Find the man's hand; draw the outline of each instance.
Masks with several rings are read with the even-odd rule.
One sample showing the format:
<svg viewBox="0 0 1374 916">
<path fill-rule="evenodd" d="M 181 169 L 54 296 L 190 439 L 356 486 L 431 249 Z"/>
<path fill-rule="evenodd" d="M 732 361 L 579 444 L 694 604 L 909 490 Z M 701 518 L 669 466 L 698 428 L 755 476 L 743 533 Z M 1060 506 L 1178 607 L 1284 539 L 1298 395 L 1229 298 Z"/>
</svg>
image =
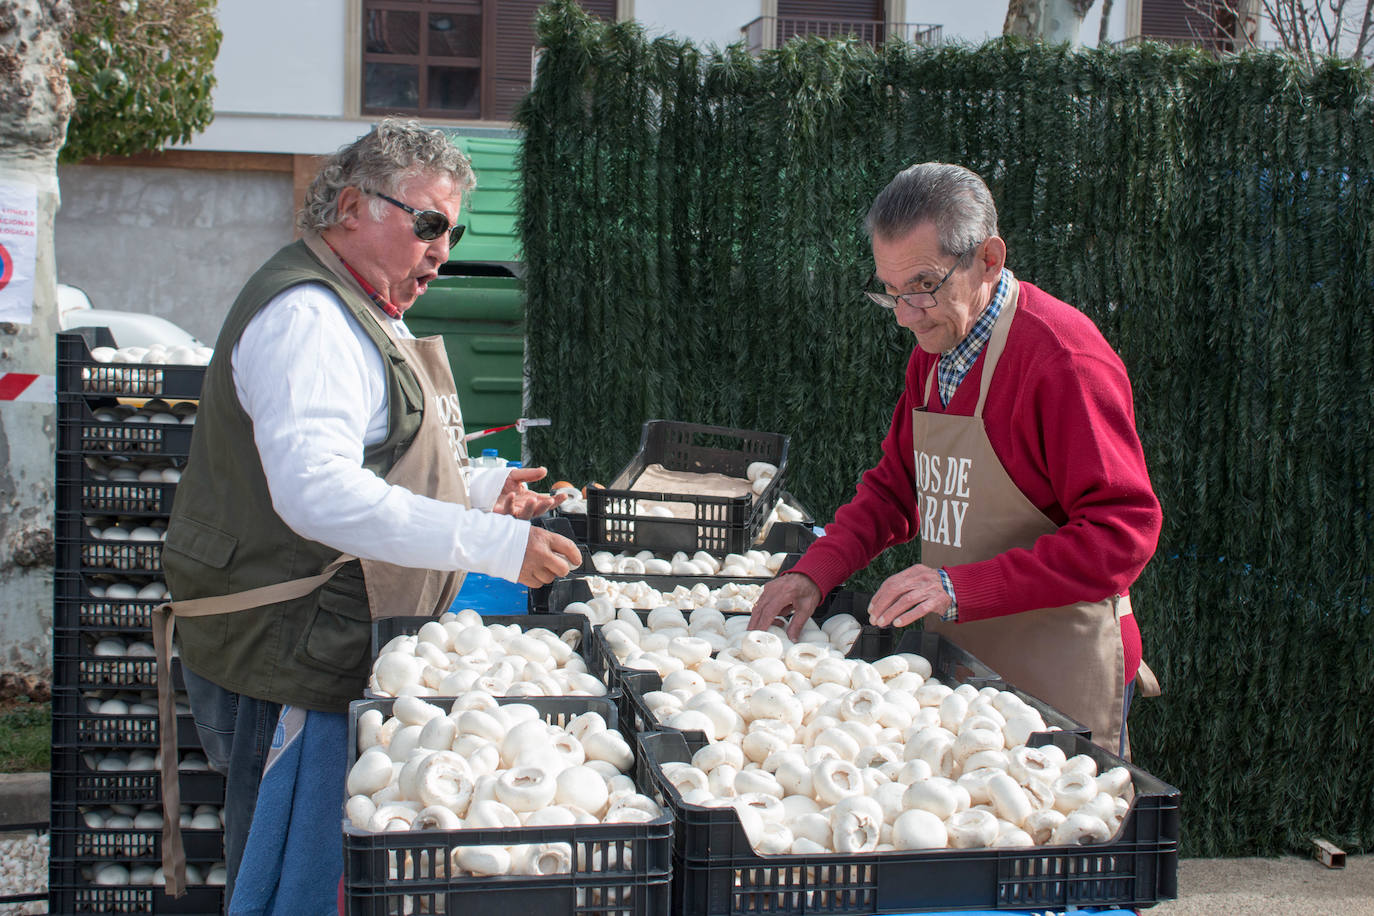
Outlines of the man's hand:
<svg viewBox="0 0 1374 916">
<path fill-rule="evenodd" d="M 799 638 L 803 625 L 813 614 L 822 597 L 818 586 L 806 575 L 799 573 L 784 573 L 765 585 L 753 607 L 749 629 L 767 629 L 776 618 L 790 612 L 791 618 L 787 628 L 788 635 L 794 642 Z"/>
<path fill-rule="evenodd" d="M 524 484 L 542 479 L 548 473 L 545 467 L 512 468 L 509 472 L 502 488 L 493 506 L 493 512 L 527 520 L 540 515 L 559 505 L 567 498 L 566 494 L 554 496 L 534 492 L 527 489 Z"/>
<path fill-rule="evenodd" d="M 952 603 L 948 593 L 944 590 L 938 570 L 917 564 L 889 577 L 874 595 L 869 606 L 870 623 L 879 626 L 906 626 L 926 615 L 942 615 Z"/>
<path fill-rule="evenodd" d="M 531 526 L 518 582 L 529 587 L 540 587 L 548 584 L 558 577 L 566 576 L 571 569 L 581 565 L 582 561 L 581 554 L 573 541 L 542 528 Z"/>
</svg>

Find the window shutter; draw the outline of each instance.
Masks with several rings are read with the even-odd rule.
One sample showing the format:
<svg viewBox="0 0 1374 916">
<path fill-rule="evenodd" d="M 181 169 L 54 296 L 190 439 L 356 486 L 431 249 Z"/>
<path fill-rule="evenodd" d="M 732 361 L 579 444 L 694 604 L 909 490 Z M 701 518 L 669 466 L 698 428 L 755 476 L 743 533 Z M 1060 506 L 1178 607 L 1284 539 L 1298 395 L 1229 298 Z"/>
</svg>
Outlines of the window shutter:
<svg viewBox="0 0 1374 916">
<path fill-rule="evenodd" d="M 500 0 L 487 6 L 494 11 L 495 33 L 489 32 L 489 51 L 485 62 L 489 70 L 484 98 L 489 102 L 484 107 L 483 118 L 490 120 L 509 120 L 517 103 L 529 90 L 531 84 L 534 37 L 534 17 L 544 0 Z M 594 16 L 613 21 L 616 13 L 616 0 L 582 0 L 580 5 Z"/>
<path fill-rule="evenodd" d="M 778 18 L 831 19 L 860 22 L 881 21 L 885 20 L 885 4 L 880 0 L 777 0 L 777 14 Z"/>
</svg>

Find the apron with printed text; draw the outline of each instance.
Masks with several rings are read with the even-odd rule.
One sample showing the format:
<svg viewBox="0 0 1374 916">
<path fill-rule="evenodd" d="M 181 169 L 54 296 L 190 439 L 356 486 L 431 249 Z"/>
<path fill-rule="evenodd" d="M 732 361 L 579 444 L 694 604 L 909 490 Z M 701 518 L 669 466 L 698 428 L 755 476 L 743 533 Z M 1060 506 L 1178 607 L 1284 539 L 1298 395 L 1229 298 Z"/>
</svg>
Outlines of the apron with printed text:
<svg viewBox="0 0 1374 916">
<path fill-rule="evenodd" d="M 1030 549 L 1038 537 L 1054 533 L 1059 527 L 1025 497 L 1008 475 L 988 440 L 983 419 L 984 403 L 1016 312 L 1017 298 L 1015 286 L 987 343 L 978 402 L 969 418 L 913 409 L 916 489 L 921 523 L 921 563 L 935 569 L 986 560 L 1013 549 Z M 1121 748 L 1125 677 L 1120 618 L 1131 613 L 1129 597 L 1118 595 L 1100 601 L 1034 610 L 978 621 L 947 623 L 926 615 L 924 628 L 944 635 L 979 659 L 1009 682 L 1090 728 L 1094 743 L 1114 754 Z M 926 381 L 927 398 L 937 397 L 935 365 Z"/>
<path fill-rule="evenodd" d="M 471 508 L 462 469 L 469 464 L 456 386 L 441 337 L 399 338 L 374 304 L 368 309 L 394 343 L 415 375 L 423 396 L 421 423 L 415 437 L 384 478 L 390 484 L 424 496 Z M 167 893 L 177 896 L 184 890 L 185 854 L 180 832 L 175 720 L 170 663 L 173 621 L 176 616 L 206 616 L 230 613 L 303 597 L 322 586 L 339 568 L 356 558 L 345 554 L 330 562 L 320 574 L 227 595 L 167 604 L 155 609 L 153 631 L 158 667 L 159 728 L 164 811 L 163 862 Z M 466 575 L 461 571 L 420 570 L 362 558 L 360 562 L 372 619 L 396 616 L 436 616 L 449 608 Z M 358 285 L 319 239 L 306 239 L 307 244 L 325 264 L 350 285 Z"/>
</svg>

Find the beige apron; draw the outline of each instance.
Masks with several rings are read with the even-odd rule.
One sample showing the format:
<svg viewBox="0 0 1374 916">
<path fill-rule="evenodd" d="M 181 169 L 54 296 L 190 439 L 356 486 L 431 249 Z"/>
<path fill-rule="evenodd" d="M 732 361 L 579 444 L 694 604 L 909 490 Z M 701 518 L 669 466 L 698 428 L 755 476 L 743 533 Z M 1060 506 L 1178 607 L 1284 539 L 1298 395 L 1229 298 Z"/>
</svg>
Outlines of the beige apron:
<svg viewBox="0 0 1374 916">
<path fill-rule="evenodd" d="M 377 320 L 402 353 L 421 387 L 424 405 L 420 428 L 409 447 L 384 478 L 387 482 L 425 496 L 471 508 L 461 468 L 469 464 L 456 388 L 441 337 L 414 339 L 395 337 L 387 320 Z M 341 554 L 317 576 L 275 584 L 229 595 L 162 605 L 154 611 L 153 631 L 158 670 L 160 763 L 163 804 L 163 865 L 167 893 L 179 896 L 185 891 L 185 857 L 179 823 L 180 802 L 177 770 L 176 725 L 171 684 L 170 653 L 174 616 L 205 616 L 230 613 L 305 596 L 324 584 L 341 567 L 356 558 Z M 371 618 L 436 615 L 448 609 L 460 589 L 465 572 L 418 570 L 361 558 Z M 320 259 L 348 282 L 357 286 L 326 246 L 308 239 L 307 243 Z M 382 315 L 373 305 L 374 316 Z"/>
<path fill-rule="evenodd" d="M 1013 549 L 1030 549 L 1038 537 L 1054 533 L 1058 527 L 1024 496 L 1007 474 L 988 439 L 981 414 L 1017 308 L 1017 286 L 1002 310 L 987 345 L 977 406 L 971 417 L 932 413 L 922 408 L 913 409 L 916 487 L 922 530 L 922 564 L 934 568 L 982 561 Z M 992 619 L 953 624 L 925 616 L 925 629 L 943 634 L 990 666 L 1008 681 L 1090 728 L 1094 743 L 1114 754 L 1121 748 L 1125 680 L 1120 618 L 1132 612 L 1127 596 L 1114 596 L 1104 600 L 1018 613 Z M 1141 662 L 1142 694 L 1155 695 L 1159 691 L 1148 668 Z M 925 389 L 928 399 L 934 391 L 936 367 L 932 365 Z"/>
</svg>

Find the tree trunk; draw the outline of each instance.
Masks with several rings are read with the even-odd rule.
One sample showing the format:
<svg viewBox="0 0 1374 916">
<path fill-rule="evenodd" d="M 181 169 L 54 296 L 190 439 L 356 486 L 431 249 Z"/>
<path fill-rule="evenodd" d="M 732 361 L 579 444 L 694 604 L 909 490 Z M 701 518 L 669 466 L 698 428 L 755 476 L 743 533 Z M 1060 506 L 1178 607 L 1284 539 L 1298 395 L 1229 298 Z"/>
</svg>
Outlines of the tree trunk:
<svg viewBox="0 0 1374 916">
<path fill-rule="evenodd" d="M 53 224 L 59 201 L 56 162 L 74 105 L 65 74 L 67 61 L 62 39 L 72 17 L 67 0 L 0 0 L 0 183 L 37 191 L 36 250 L 32 322 L 28 324 L 0 323 L 0 372 L 54 374 L 57 319 Z M 52 601 L 55 405 L 50 403 L 0 402 L 0 592 L 5 598 L 0 604 L 0 668 L 46 674 L 50 655 Z"/>
<path fill-rule="evenodd" d="M 1079 34 L 1084 17 L 1093 0 L 1009 0 L 1007 17 L 1004 23 L 1004 34 L 1042 40 L 1054 44 L 1067 43 L 1072 46 L 1078 46 L 1080 42 Z"/>
</svg>

